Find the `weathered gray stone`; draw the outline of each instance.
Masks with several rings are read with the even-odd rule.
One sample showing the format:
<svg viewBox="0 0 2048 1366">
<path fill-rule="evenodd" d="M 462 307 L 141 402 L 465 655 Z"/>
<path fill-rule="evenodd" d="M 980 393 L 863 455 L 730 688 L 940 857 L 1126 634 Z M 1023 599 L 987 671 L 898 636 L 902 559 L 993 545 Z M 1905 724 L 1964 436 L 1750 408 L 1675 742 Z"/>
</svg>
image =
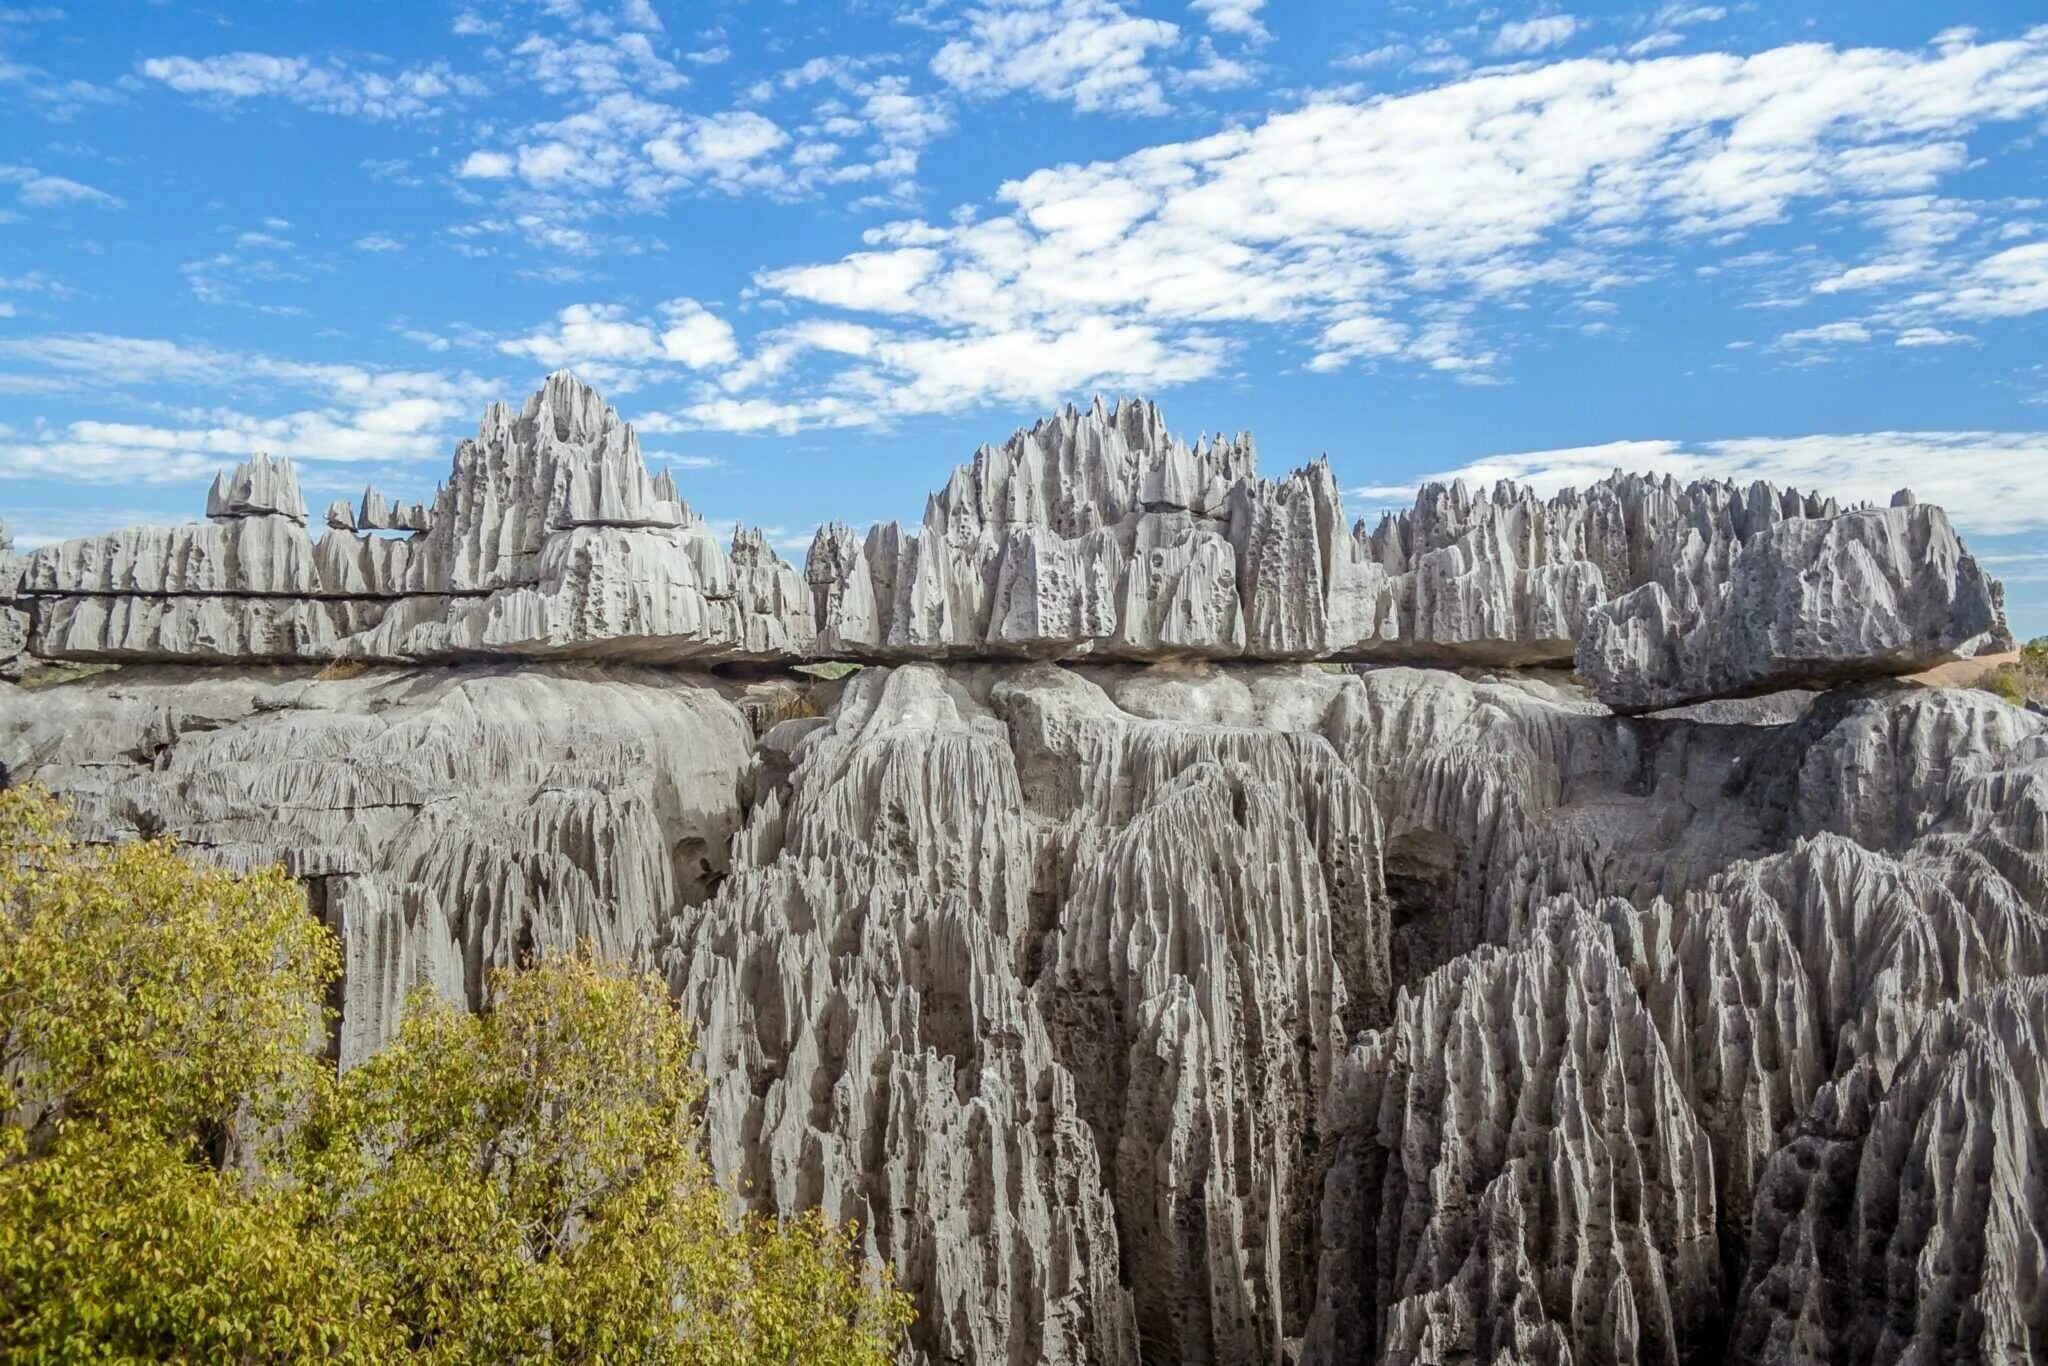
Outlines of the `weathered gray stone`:
<svg viewBox="0 0 2048 1366">
<path fill-rule="evenodd" d="M 166 832 L 233 868 L 283 861 L 344 945 L 338 1059 L 350 1066 L 387 1038 L 414 986 L 482 1006 L 490 968 L 576 944 L 661 969 L 698 1032 L 712 1167 L 764 1210 L 824 1206 L 892 1266 L 919 1309 L 907 1357 L 957 1363 L 1709 1362 L 2021 1361 L 2048 1343 L 2041 1053 L 2048 974 L 2048 720 L 1981 693 L 1862 681 L 2002 639 L 2000 599 L 1934 507 L 1847 510 L 1791 491 L 1620 475 L 1548 500 L 1512 486 L 1424 488 L 1412 510 L 1348 529 L 1327 464 L 1260 480 L 1248 438 L 1180 444 L 1149 403 L 1065 410 L 959 469 L 916 527 L 821 528 L 801 575 L 755 530 L 714 537 L 596 394 L 564 374 L 515 411 L 494 404 L 430 502 L 337 504 L 312 540 L 288 465 L 258 459 L 218 483 L 207 523 L 125 531 L 0 558 L 0 671 L 40 657 L 144 664 L 31 691 L 0 684 L 0 775 L 64 795 L 93 840 Z M 637 669 L 636 664 L 882 660 L 841 683 Z M 1560 672 L 1465 677 L 1410 665 L 1559 666 L 1576 653 L 1591 692 Z"/>
<path fill-rule="evenodd" d="M 1926 1019 L 1888 1086 L 1866 1061 L 1821 1091 L 1796 1136 L 1770 1159 L 1759 1196 L 1749 1274 L 1739 1297 L 1729 1359 L 1756 1363 L 2017 1362 L 2039 1360 L 2048 1349 L 2048 1293 L 2040 1250 L 2048 1238 L 2048 1206 L 2041 1198 L 2048 1130 L 2048 978 L 2011 979 L 1946 1005 Z"/>
<path fill-rule="evenodd" d="M 491 656 L 674 662 L 717 660 L 1343 660 L 1489 666 L 1577 663 L 1602 700 L 1626 711 L 1902 673 L 2007 641 L 1999 589 L 1963 551 L 1941 511 L 1898 498 L 1890 510 L 1851 509 L 1789 490 L 1619 475 L 1546 499 L 1506 482 L 1479 493 L 1458 484 L 1424 486 L 1412 509 L 1349 527 L 1326 460 L 1271 481 L 1258 476 L 1250 436 L 1182 443 L 1147 402 L 1070 408 L 978 453 L 931 498 L 918 528 L 821 526 L 800 576 L 751 531 L 723 547 L 681 498 L 670 474 L 647 472 L 633 430 L 585 384 L 554 374 L 518 412 L 493 404 L 429 503 L 393 502 L 375 488 L 328 511 L 326 533 L 312 541 L 290 464 L 259 457 L 216 481 L 205 525 L 127 530 L 43 549 L 18 591 L 45 607 L 29 651 L 49 659 L 430 661 Z"/>
<path fill-rule="evenodd" d="M 346 965 L 338 1046 L 346 1064 L 387 1038 L 409 989 L 429 982 L 454 999 L 480 1004 L 488 969 L 513 965 L 527 949 L 593 944 L 605 952 L 649 960 L 673 909 L 703 897 L 724 870 L 750 741 L 742 716 L 708 680 L 537 667 L 521 672 L 383 671 L 324 678 L 299 670 L 212 672 L 130 669 L 32 693 L 0 689 L 0 760 L 14 779 L 42 782 L 72 804 L 85 837 L 105 841 L 168 832 L 206 856 L 239 869 L 281 861 L 311 889 L 317 908 L 341 936 Z"/>
<path fill-rule="evenodd" d="M 533 947 L 584 942 L 664 968 L 699 1032 L 713 1165 L 765 1206 L 854 1217 L 920 1306 L 915 1347 L 935 1361 L 1692 1360 L 1755 1343 L 1754 1360 L 1866 1361 L 1936 1342 L 1973 1361 L 2037 1339 L 2021 1175 L 1952 1218 L 1927 1205 L 1925 1169 L 1960 1193 L 1968 1161 L 1940 1145 L 1864 1178 L 1870 1121 L 1812 1138 L 1831 1096 L 1898 1104 L 1903 1137 L 1960 1073 L 1915 1062 L 1960 1001 L 2048 966 L 2048 723 L 1985 694 L 1892 686 L 1634 719 L 1529 678 L 1476 682 L 1422 669 L 1012 663 L 867 669 L 754 740 L 743 683 L 602 668 L 121 670 L 31 693 L 0 689 L 0 763 L 67 796 L 97 839 L 167 830 L 234 867 L 284 858 L 342 934 L 348 967 L 339 1050 L 351 1062 L 386 1035 L 413 984 L 479 1003 L 485 970 Z M 1781 1293 L 1876 1228 L 1982 1230 L 1983 1260 L 1917 1279 L 1907 1252 L 1871 1252 L 1857 1296 L 1804 1303 Z M 1992 1069 L 1998 1171 L 2025 1171 L 2040 1124 Z M 1816 1142 L 1846 1144 L 1825 1189 L 1787 1186 Z M 1769 1354 L 1804 1334 L 1820 1355 Z"/>
<path fill-rule="evenodd" d="M 219 520 L 252 517 L 282 517 L 303 527 L 308 517 L 295 471 L 289 460 L 272 460 L 267 453 L 259 453 L 250 460 L 218 476 L 209 492 L 206 511 L 208 518 Z"/>
<path fill-rule="evenodd" d="M 1987 639 L 1993 649 L 2010 648 L 1998 587 L 1966 552 L 1940 508 L 1897 501 L 1890 509 L 1861 509 L 1829 518 L 1789 520 L 1745 541 L 1717 579 L 1695 584 L 1678 600 L 1656 580 L 1597 607 L 1578 643 L 1577 666 L 1601 697 L 1622 710 L 1645 710 L 1707 699 L 1830 684 L 1845 678 L 1918 672 L 1972 653 Z"/>
</svg>

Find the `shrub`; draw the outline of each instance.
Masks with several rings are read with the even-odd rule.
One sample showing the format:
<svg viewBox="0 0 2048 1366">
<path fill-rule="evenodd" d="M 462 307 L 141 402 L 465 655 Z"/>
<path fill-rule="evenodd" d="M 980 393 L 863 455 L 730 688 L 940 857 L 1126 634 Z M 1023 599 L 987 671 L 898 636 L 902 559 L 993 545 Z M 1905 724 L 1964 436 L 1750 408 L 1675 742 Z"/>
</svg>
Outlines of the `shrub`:
<svg viewBox="0 0 2048 1366">
<path fill-rule="evenodd" d="M 167 838 L 104 848 L 77 845 L 67 833 L 64 808 L 33 790 L 0 791 L 0 1351 L 32 1359 L 284 1359 L 314 1354 L 375 1355 L 380 1337 L 290 1188 L 261 1175 L 279 1129 L 326 1080 L 311 1050 L 323 992 L 338 968 L 333 940 L 310 915 L 301 889 L 279 869 L 241 877 L 186 861 Z"/>
<path fill-rule="evenodd" d="M 2024 705 L 2028 695 L 2026 680 L 2019 668 L 2009 664 L 2000 666 L 1985 673 L 1979 680 L 1977 686 L 2015 705 Z"/>
<path fill-rule="evenodd" d="M 495 977 L 490 1010 L 472 1015 L 429 996 L 416 999 L 395 1044 L 343 1078 L 304 1130 L 304 1162 L 354 1274 L 390 1305 L 405 1340 L 419 1351 L 466 1360 L 637 1360 L 886 1363 L 908 1317 L 900 1295 L 864 1285 L 845 1236 L 818 1219 L 732 1221 L 696 1149 L 693 1122 L 704 1084 L 689 1066 L 689 1036 L 659 979 L 576 958 L 549 958 L 531 970 Z"/>
<path fill-rule="evenodd" d="M 281 869 L 238 875 L 188 862 L 167 839 L 97 849 L 72 841 L 61 806 L 34 792 L 0 792 L 0 1354 L 28 1359 L 578 1361 L 886 1363 L 910 1315 L 884 1272 L 862 1272 L 852 1235 L 813 1214 L 788 1221 L 732 1218 L 699 1153 L 702 1080 L 691 1068 L 688 1032 L 657 978 L 562 956 L 493 980 L 491 1008 L 474 1016 L 430 996 L 416 997 L 396 1040 L 362 1066 L 338 1078 L 316 1058 L 324 995 L 338 969 L 334 942 Z"/>
</svg>

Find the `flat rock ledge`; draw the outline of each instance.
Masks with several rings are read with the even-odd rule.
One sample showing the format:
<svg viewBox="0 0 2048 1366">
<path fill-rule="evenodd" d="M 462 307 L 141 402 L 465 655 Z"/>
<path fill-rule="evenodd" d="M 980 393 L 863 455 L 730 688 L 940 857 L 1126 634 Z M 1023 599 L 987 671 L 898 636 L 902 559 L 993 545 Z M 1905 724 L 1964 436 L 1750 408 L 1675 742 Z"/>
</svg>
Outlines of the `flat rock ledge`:
<svg viewBox="0 0 2048 1366">
<path fill-rule="evenodd" d="M 1852 508 L 1797 490 L 1621 474 L 1546 499 L 1506 481 L 1477 493 L 1460 483 L 1424 485 L 1412 508 L 1346 526 L 1340 493 L 1324 459 L 1275 480 L 1259 476 L 1249 434 L 1181 442 L 1149 401 L 1068 409 L 977 453 L 928 501 L 921 525 L 821 526 L 801 570 L 781 559 L 760 532 L 742 528 L 725 542 L 683 500 L 670 474 L 648 472 L 634 430 L 589 386 L 561 371 L 517 410 L 494 403 L 430 499 L 408 504 L 367 488 L 359 503 L 330 505 L 316 538 L 291 463 L 261 455 L 216 479 L 202 523 L 130 529 L 0 557 L 0 671 L 34 660 L 240 664 L 348 661 L 402 663 L 555 658 L 626 664 L 975 661 L 1344 661 L 1484 667 L 1573 663 L 1601 700 L 1624 712 L 1919 671 L 2009 643 L 1999 586 L 1966 551 L 1943 511 L 1901 495 L 1890 509 Z"/>
</svg>

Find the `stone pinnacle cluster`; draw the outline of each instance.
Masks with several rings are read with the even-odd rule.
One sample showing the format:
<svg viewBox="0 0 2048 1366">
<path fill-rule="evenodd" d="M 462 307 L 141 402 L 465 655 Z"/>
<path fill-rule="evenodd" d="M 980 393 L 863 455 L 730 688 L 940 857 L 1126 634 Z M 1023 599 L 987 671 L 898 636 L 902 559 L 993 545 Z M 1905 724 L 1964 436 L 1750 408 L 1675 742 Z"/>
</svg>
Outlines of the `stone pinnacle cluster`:
<svg viewBox="0 0 2048 1366">
<path fill-rule="evenodd" d="M 493 404 L 432 498 L 408 504 L 369 488 L 358 505 L 334 503 L 315 537 L 290 463 L 259 456 L 215 481 L 204 522 L 69 540 L 14 563 L 10 637 L 42 660 L 161 662 L 441 661 L 561 658 L 661 663 L 1026 659 L 1117 661 L 1177 659 L 1575 665 L 1602 699 L 1625 711 L 1922 669 L 2006 640 L 1998 588 L 1965 551 L 1943 512 L 1902 495 L 1888 508 L 1851 508 L 1789 490 L 1620 474 L 1546 500 L 1504 481 L 1488 492 L 1428 484 L 1410 510 L 1350 526 L 1326 461 L 1273 480 L 1259 476 L 1249 435 L 1184 444 L 1149 402 L 1071 408 L 974 455 L 929 502 L 918 528 L 822 526 L 800 571 L 746 529 L 721 543 L 667 476 L 648 473 L 631 426 L 572 374 L 557 373 L 518 412 Z"/>
<path fill-rule="evenodd" d="M 316 540 L 291 467 L 259 458 L 216 483 L 205 522 L 0 553 L 10 591 L 0 642 L 15 661 L 120 661 L 0 689 L 0 779 L 49 787 L 94 842 L 166 835 L 227 868 L 284 865 L 342 948 L 330 1057 L 352 1068 L 390 1037 L 416 990 L 482 1009 L 490 972 L 546 952 L 592 950 L 661 973 L 692 1029 L 705 1079 L 705 1155 L 728 1189 L 765 1213 L 824 1208 L 915 1302 L 904 1361 L 967 1366 L 1412 1366 L 1863 1366 L 2048 1360 L 2048 718 L 1987 693 L 1886 677 L 2006 641 L 1998 593 L 1933 507 L 1843 508 L 1812 494 L 1620 476 L 1560 497 L 1430 486 L 1410 511 L 1347 528 L 1326 466 L 1261 480 L 1248 437 L 1179 444 L 1149 404 L 1068 411 L 975 456 L 930 503 L 920 528 L 821 529 L 801 572 L 750 531 L 716 541 L 594 393 L 560 375 L 518 413 L 494 407 L 432 499 L 336 504 Z M 706 664 L 862 661 L 847 678 Z"/>
</svg>

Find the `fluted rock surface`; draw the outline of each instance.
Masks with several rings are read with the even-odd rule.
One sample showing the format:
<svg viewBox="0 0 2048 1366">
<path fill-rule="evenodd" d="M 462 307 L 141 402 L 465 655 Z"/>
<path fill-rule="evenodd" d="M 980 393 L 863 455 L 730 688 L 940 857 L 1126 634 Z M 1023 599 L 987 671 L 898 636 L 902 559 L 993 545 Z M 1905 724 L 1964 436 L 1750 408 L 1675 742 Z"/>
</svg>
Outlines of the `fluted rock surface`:
<svg viewBox="0 0 2048 1366">
<path fill-rule="evenodd" d="M 1821 1093 L 1797 1136 L 1771 1159 L 1759 1197 L 1750 1274 L 1740 1299 L 1730 1359 L 1774 1363 L 2033 1361 L 2048 1353 L 2048 1278 L 2041 1249 L 2048 1244 L 2048 1207 L 2040 1195 L 2048 1170 L 2048 978 L 2010 980 L 1947 1005 L 1926 1019 L 1888 1087 L 1863 1063 Z"/>
<path fill-rule="evenodd" d="M 750 741 L 742 716 L 714 685 L 664 677 L 534 669 L 523 673 L 384 672 L 328 679 L 287 671 L 192 677 L 181 671 L 131 670 L 41 692 L 0 694 L 0 759 L 14 779 L 43 782 L 71 804 L 87 839 L 114 840 L 167 832 L 210 858 L 241 869 L 280 861 L 310 887 L 316 906 L 341 937 L 345 965 L 338 1047 L 344 1063 L 362 1056 L 390 1034 L 406 993 L 428 982 L 456 1001 L 480 1004 L 487 972 L 533 949 L 594 944 L 609 953 L 648 959 L 675 908 L 701 898 L 723 873 Z"/>
<path fill-rule="evenodd" d="M 259 456 L 218 479 L 208 501 L 209 522 L 168 528 L 139 528 L 50 546 L 32 556 L 19 593 L 37 620 L 28 651 L 48 659 L 151 661 L 447 660 L 489 655 L 671 661 L 704 657 L 804 658 L 813 650 L 811 599 L 798 575 L 756 533 L 736 532 L 730 553 L 678 495 L 671 476 L 647 472 L 634 432 L 592 389 L 558 373 L 518 411 L 491 404 L 475 437 L 458 445 L 449 481 L 425 504 L 392 503 L 371 487 L 358 508 L 330 507 L 325 534 L 313 541 L 291 465 Z"/>
<path fill-rule="evenodd" d="M 1700 700 L 1830 683 L 1844 676 L 1916 672 L 1943 662 L 1980 643 L 2005 644 L 2001 603 L 1995 586 L 1965 553 L 1944 512 L 1928 505 L 1904 505 L 1784 522 L 1744 542 L 1718 580 L 1694 584 L 1687 600 L 1678 600 L 1656 580 L 1597 607 L 1578 645 L 1577 667 L 1604 699 L 1622 709 L 1643 710 Z"/>
<path fill-rule="evenodd" d="M 742 684 L 610 667 L 122 670 L 35 692 L 0 689 L 0 762 L 68 797 L 95 839 L 168 831 L 233 867 L 283 859 L 344 941 L 339 1057 L 352 1063 L 388 1034 L 415 984 L 480 1004 L 487 970 L 539 947 L 581 943 L 662 967 L 699 1032 L 713 1166 L 767 1208 L 827 1207 L 894 1266 L 919 1307 L 915 1351 L 946 1361 L 1617 1361 L 2020 1360 L 2038 1344 L 2039 977 L 2048 970 L 2048 723 L 1984 694 L 1886 685 L 1629 719 L 1546 683 L 1395 668 L 1345 675 L 1305 666 L 1017 664 L 873 668 L 811 694 L 828 712 L 750 731 Z"/>
<path fill-rule="evenodd" d="M 1603 928 L 1582 917 L 1514 952 L 1485 947 L 1438 970 L 1403 998 L 1392 1025 L 1367 1034 L 1346 1059 L 1342 1084 L 1331 1098 L 1329 1135 L 1337 1150 L 1326 1195 L 1320 1297 L 1310 1350 L 1321 1361 L 1372 1359 L 1393 1363 L 1494 1359 L 1499 1351 L 1591 1363 L 1677 1363 L 1709 1339 L 1720 1302 L 1712 1159 L 1661 1037 Z"/>
<path fill-rule="evenodd" d="M 1150 403 L 1065 410 L 958 469 L 915 529 L 822 527 L 800 574 L 756 531 L 715 539 L 595 392 L 560 374 L 517 411 L 494 404 L 431 500 L 335 503 L 314 540 L 290 465 L 258 457 L 218 481 L 203 524 L 132 530 L 13 555 L 0 529 L 0 659 L 162 661 L 28 691 L 0 683 L 0 781 L 40 781 L 71 801 L 95 840 L 168 832 L 231 867 L 283 861 L 344 944 L 337 1058 L 350 1066 L 388 1036 L 414 986 L 480 1006 L 491 967 L 579 943 L 662 970 L 698 1033 L 712 1166 L 764 1210 L 823 1206 L 893 1266 L 919 1309 L 906 1356 L 939 1362 L 1598 1363 L 2013 1361 L 2048 1343 L 2040 1055 L 2048 975 L 2048 721 L 1983 694 L 1869 680 L 2002 639 L 2000 598 L 1935 508 L 1849 509 L 1792 491 L 1621 475 L 1554 497 L 1430 485 L 1410 510 L 1349 528 L 1327 464 L 1260 479 L 1248 437 L 1180 443 Z M 841 683 L 641 669 L 641 664 L 878 662 Z M 1465 677 L 1414 664 L 1559 665 L 1576 655 L 1587 689 L 1556 673 Z"/>
<path fill-rule="evenodd" d="M 1902 499 L 1889 510 L 1850 509 L 1791 490 L 1620 474 L 1547 499 L 1505 481 L 1484 492 L 1430 483 L 1409 510 L 1349 526 L 1326 459 L 1272 480 L 1259 476 L 1249 435 L 1182 443 L 1150 402 L 1072 407 L 977 453 L 929 500 L 919 526 L 819 527 L 801 575 L 745 528 L 722 546 L 682 499 L 670 474 L 647 471 L 633 429 L 587 385 L 558 372 L 519 411 L 494 403 L 431 499 L 408 504 L 368 487 L 357 505 L 332 504 L 314 541 L 291 464 L 259 456 L 216 480 L 202 525 L 127 530 L 39 550 L 9 603 L 34 619 L 24 650 L 47 659 L 253 661 L 578 657 L 628 661 L 1321 659 L 1493 666 L 1576 662 L 1603 701 L 1625 710 L 1907 672 L 2007 641 L 1999 588 L 1964 551 L 1941 511 Z"/>
</svg>

